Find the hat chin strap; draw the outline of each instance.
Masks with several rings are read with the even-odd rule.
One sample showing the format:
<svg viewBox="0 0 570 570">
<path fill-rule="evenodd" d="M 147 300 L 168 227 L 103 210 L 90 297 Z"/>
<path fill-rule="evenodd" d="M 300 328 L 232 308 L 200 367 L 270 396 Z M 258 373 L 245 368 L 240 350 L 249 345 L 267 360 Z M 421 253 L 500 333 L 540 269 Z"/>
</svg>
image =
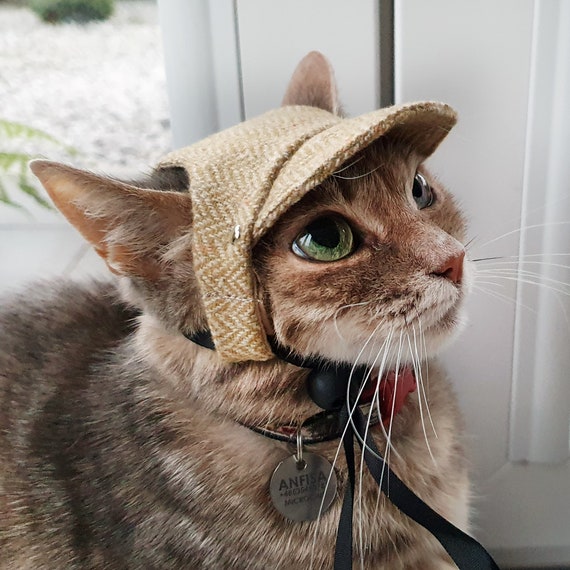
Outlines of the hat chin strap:
<svg viewBox="0 0 570 570">
<path fill-rule="evenodd" d="M 346 399 L 349 380 L 358 386 L 370 369 L 364 365 L 356 366 L 346 363 L 338 364 L 319 357 L 304 357 L 281 345 L 271 335 L 267 340 L 275 356 L 283 361 L 298 367 L 312 369 L 307 379 L 307 388 L 309 396 L 317 406 L 328 411 L 339 410 L 342 406 Z M 193 333 L 184 333 L 184 336 L 196 344 L 215 351 L 215 345 L 209 330 L 203 330 Z"/>
<path fill-rule="evenodd" d="M 348 392 L 348 381 L 354 379 L 359 386 L 369 370 L 366 366 L 355 367 L 348 364 L 336 364 L 321 358 L 302 357 L 279 345 L 272 337 L 268 339 L 275 356 L 295 366 L 312 369 L 306 381 L 308 394 L 315 403 L 326 411 L 338 412 L 341 424 L 344 428 L 342 436 L 348 471 L 348 478 L 337 533 L 334 570 L 348 570 L 352 568 L 352 527 L 355 478 L 354 437 L 358 443 L 369 471 L 383 493 L 400 511 L 430 532 L 439 542 L 460 570 L 499 570 L 498 566 L 484 547 L 473 538 L 455 526 L 415 495 L 387 465 L 370 434 L 366 419 L 356 402 L 357 396 Z M 216 350 L 209 330 L 189 334 L 183 334 L 191 341 L 210 350 Z"/>
</svg>

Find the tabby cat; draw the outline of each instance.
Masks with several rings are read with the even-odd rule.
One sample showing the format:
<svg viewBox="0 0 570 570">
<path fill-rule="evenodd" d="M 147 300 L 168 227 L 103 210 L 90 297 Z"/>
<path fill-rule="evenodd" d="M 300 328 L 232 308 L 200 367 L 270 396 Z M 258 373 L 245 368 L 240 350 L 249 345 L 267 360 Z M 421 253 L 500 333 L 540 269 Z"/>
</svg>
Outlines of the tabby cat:
<svg viewBox="0 0 570 570">
<path fill-rule="evenodd" d="M 279 111 L 239 125 L 161 163 L 147 181 L 125 183 L 48 161 L 35 161 L 31 166 L 60 210 L 105 260 L 115 279 L 86 285 L 65 281 L 41 282 L 3 301 L 0 322 L 0 569 L 332 569 L 336 535 L 347 476 L 340 436 L 301 442 L 301 448 L 333 463 L 338 486 L 329 509 L 310 521 L 291 521 L 274 506 L 270 496 L 270 479 L 278 464 L 295 453 L 295 428 L 322 412 L 309 395 L 306 380 L 309 370 L 272 355 L 275 346 L 284 354 L 369 366 L 372 372 L 363 390 L 372 394 L 368 428 L 395 473 L 428 504 L 458 527 L 468 530 L 470 488 L 462 442 L 461 418 L 452 389 L 434 357 L 460 326 L 463 299 L 470 283 L 470 262 L 464 255 L 465 220 L 452 198 L 421 164 L 453 125 L 456 116 L 446 105 L 426 103 L 393 108 L 352 120 L 341 118 L 333 75 L 327 59 L 313 51 L 297 67 Z M 449 557 L 430 534 L 397 510 L 380 492 L 357 455 L 353 553 L 355 568 L 401 570 L 455 568 Z M 274 195 L 282 187 L 286 204 L 246 198 L 249 187 Z M 215 348 L 191 341 L 199 331 L 211 331 Z M 335 142 L 348 128 L 354 131 L 349 145 Z M 394 393 L 381 407 L 387 380 Z M 238 209 L 224 209 L 235 198 Z"/>
</svg>

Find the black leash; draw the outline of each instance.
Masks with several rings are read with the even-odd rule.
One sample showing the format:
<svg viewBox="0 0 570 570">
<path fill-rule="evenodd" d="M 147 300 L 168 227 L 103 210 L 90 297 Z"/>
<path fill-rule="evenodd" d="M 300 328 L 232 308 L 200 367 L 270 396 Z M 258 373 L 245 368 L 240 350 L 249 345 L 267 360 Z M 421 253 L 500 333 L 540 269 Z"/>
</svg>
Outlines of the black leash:
<svg viewBox="0 0 570 570">
<path fill-rule="evenodd" d="M 501 570 L 484 547 L 473 538 L 452 524 L 426 504 L 409 489 L 390 468 L 381 455 L 373 439 L 366 429 L 366 421 L 358 406 L 353 406 L 351 419 L 346 396 L 349 377 L 357 387 L 366 375 L 367 369 L 362 366 L 353 368 L 350 364 L 337 365 L 318 358 L 304 358 L 281 347 L 273 339 L 269 339 L 273 351 L 277 357 L 295 366 L 312 369 L 307 380 L 307 388 L 310 396 L 317 405 L 328 411 L 337 410 L 340 415 L 340 424 L 348 428 L 344 431 L 343 442 L 347 465 L 348 477 L 338 528 L 334 562 L 334 570 L 352 570 L 353 536 L 352 527 L 355 479 L 354 437 L 356 437 L 371 475 L 387 498 L 404 514 L 428 530 L 440 543 L 460 570 Z M 203 347 L 216 350 L 209 330 L 192 334 L 184 334 L 188 339 Z"/>
</svg>

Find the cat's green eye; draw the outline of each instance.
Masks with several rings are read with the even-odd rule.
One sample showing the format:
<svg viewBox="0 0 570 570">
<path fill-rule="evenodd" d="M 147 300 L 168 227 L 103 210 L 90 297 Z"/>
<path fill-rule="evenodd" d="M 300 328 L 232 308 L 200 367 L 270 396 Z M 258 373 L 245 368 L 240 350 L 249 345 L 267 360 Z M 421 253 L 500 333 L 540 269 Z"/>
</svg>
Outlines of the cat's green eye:
<svg viewBox="0 0 570 570">
<path fill-rule="evenodd" d="M 292 245 L 292 251 L 300 257 L 311 260 L 325 262 L 330 262 L 337 261 L 346 257 L 352 253 L 354 249 L 355 242 L 353 233 L 348 223 L 341 218 L 333 217 L 322 217 L 312 222 L 297 236 Z"/>
<path fill-rule="evenodd" d="M 417 172 L 414 178 L 412 189 L 412 194 L 418 208 L 421 209 L 431 206 L 434 200 L 434 195 L 429 184 L 423 175 Z"/>
</svg>

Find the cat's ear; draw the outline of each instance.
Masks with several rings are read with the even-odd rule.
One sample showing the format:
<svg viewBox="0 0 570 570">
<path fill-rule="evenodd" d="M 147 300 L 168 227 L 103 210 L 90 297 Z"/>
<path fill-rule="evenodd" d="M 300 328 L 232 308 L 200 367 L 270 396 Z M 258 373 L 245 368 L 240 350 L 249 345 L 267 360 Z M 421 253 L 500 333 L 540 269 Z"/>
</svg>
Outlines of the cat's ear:
<svg viewBox="0 0 570 570">
<path fill-rule="evenodd" d="M 287 88 L 282 105 L 304 105 L 317 107 L 338 115 L 342 115 L 333 68 L 327 58 L 317 51 L 312 51 L 303 58 L 295 70 Z"/>
<path fill-rule="evenodd" d="M 191 226 L 192 215 L 190 196 L 186 193 L 143 189 L 54 162 L 42 160 L 36 160 L 30 163 L 30 168 L 39 179 L 57 207 L 103 258 L 113 273 L 154 280 L 160 275 L 161 255 L 168 244 Z"/>
</svg>

